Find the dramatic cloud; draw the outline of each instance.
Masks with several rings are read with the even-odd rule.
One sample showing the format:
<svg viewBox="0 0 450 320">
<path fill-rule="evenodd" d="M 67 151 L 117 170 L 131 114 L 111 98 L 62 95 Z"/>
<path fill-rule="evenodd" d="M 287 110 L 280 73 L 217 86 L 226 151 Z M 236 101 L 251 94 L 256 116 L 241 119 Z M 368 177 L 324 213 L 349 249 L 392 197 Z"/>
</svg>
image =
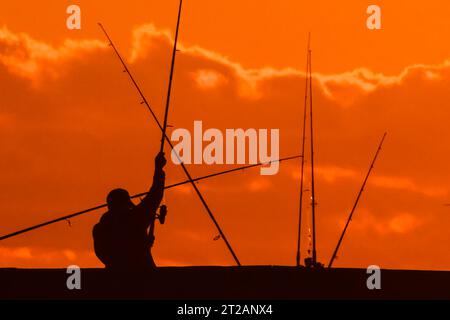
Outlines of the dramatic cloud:
<svg viewBox="0 0 450 320">
<path fill-rule="evenodd" d="M 448 201 L 450 120 L 450 62 L 434 66 L 412 65 L 396 76 L 389 76 L 362 68 L 339 74 L 314 74 L 314 89 L 318 244 L 319 260 L 327 262 L 341 231 L 383 132 L 388 131 L 387 139 L 348 231 L 337 265 L 366 267 L 369 263 L 395 268 L 449 269 L 450 261 L 447 252 L 450 222 L 448 211 L 442 204 Z M 0 32 L 0 123 L 1 149 L 0 216 L 3 222 L 0 228 L 2 234 L 71 212 L 102 203 L 109 190 L 122 185 L 132 193 L 145 191 L 151 182 L 153 158 L 158 149 L 160 134 L 118 61 L 106 43 L 95 40 L 67 40 L 56 47 L 4 28 Z M 303 108 L 304 72 L 291 68 L 279 70 L 273 68 L 249 69 L 219 54 L 200 47 L 180 44 L 175 71 L 173 94 L 169 123 L 173 128 L 192 128 L 193 120 L 202 120 L 205 128 L 280 128 L 280 156 L 299 154 Z M 280 164 L 280 173 L 272 177 L 260 177 L 258 168 L 200 182 L 199 186 L 243 264 L 293 264 L 297 232 L 299 160 Z M 167 192 L 164 200 L 169 208 L 167 223 L 157 227 L 157 238 L 153 252 L 159 264 L 233 264 L 231 258 L 191 187 L 187 185 Z M 101 214 L 94 213 L 4 241 L 0 250 L 0 266 L 64 266 L 75 263 L 81 266 L 101 266 L 92 253 L 91 228 Z M 126 60 L 158 117 L 162 119 L 166 93 L 172 39 L 170 34 L 148 24 L 134 29 L 131 40 L 132 48 Z M 196 176 L 231 168 L 226 166 L 189 165 L 192 175 Z M 186 179 L 179 167 L 169 163 L 167 170 L 168 184 Z M 309 225 L 310 209 L 304 209 L 304 232 Z M 306 254 L 307 240 L 305 231 L 301 253 Z M 310 181 L 309 172 L 309 156 L 307 152 L 306 181 Z M 305 199 L 311 197 L 306 185 Z"/>
</svg>

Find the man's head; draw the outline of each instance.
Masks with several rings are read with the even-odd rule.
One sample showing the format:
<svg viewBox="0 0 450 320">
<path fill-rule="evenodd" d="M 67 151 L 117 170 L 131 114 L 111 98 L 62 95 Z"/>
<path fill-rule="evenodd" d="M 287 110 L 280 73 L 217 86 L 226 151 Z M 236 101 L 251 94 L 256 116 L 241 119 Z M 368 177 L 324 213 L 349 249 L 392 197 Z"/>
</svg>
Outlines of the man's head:
<svg viewBox="0 0 450 320">
<path fill-rule="evenodd" d="M 133 201 L 132 203 L 129 193 L 126 190 L 122 189 L 114 189 L 108 194 L 107 199 L 107 203 L 109 210 L 110 211 L 117 212 L 121 212 L 126 211 L 134 207 Z"/>
</svg>

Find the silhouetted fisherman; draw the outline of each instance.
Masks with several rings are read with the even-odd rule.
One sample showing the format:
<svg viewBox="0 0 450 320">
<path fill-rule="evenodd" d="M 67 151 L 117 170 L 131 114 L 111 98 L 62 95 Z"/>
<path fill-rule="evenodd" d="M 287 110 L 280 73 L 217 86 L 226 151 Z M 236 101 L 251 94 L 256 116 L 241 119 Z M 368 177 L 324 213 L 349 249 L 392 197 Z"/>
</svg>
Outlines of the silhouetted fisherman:
<svg viewBox="0 0 450 320">
<path fill-rule="evenodd" d="M 155 223 L 156 212 L 162 200 L 164 191 L 165 175 L 163 168 L 167 162 L 163 153 L 159 153 L 155 159 L 155 170 L 152 185 L 149 192 L 141 202 L 140 204 L 136 205 L 131 201 L 129 193 L 123 189 L 116 189 L 111 191 L 107 197 L 108 211 L 101 218 L 99 222 L 93 228 L 94 247 L 96 255 L 100 259 L 107 269 L 114 270 L 143 270 L 155 268 L 156 266 L 150 252 L 150 250 L 154 240 L 153 235 L 148 233 L 149 227 Z"/>
</svg>

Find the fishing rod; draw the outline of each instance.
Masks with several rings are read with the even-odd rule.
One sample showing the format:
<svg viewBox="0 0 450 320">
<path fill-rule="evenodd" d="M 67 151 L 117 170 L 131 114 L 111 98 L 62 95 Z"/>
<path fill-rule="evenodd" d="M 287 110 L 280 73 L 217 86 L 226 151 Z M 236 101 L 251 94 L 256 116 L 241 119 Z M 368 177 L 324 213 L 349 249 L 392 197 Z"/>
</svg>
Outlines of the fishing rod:
<svg viewBox="0 0 450 320">
<path fill-rule="evenodd" d="M 331 268 L 333 263 L 336 258 L 339 249 L 347 229 L 351 220 L 360 198 L 364 190 L 366 184 L 376 161 L 385 139 L 387 133 L 384 133 L 384 134 L 379 145 L 374 157 L 371 163 L 360 190 L 357 196 L 356 200 L 350 213 L 348 219 L 334 251 L 328 266 L 328 268 Z"/>
<path fill-rule="evenodd" d="M 310 129 L 311 161 L 311 187 L 312 209 L 312 265 L 316 266 L 317 262 L 316 243 L 316 231 L 315 210 L 316 202 L 315 198 L 314 167 L 314 155 L 313 132 L 313 107 L 312 84 L 312 52 L 310 48 L 308 49 L 309 61 L 309 81 L 310 87 L 309 85 L 310 101 Z"/>
<path fill-rule="evenodd" d="M 179 30 L 182 7 L 183 0 L 180 0 L 179 7 L 177 22 L 173 48 L 172 55 L 171 65 L 169 79 L 165 110 L 163 124 L 161 141 L 160 148 L 160 152 L 164 152 L 164 144 L 166 135 L 167 125 L 169 110 L 170 103 L 171 93 L 173 78 L 175 63 L 177 48 Z"/>
<path fill-rule="evenodd" d="M 169 78 L 168 87 L 165 110 L 164 115 L 163 126 L 161 134 L 160 153 L 164 153 L 164 145 L 166 134 L 168 117 L 170 102 L 171 93 L 173 78 L 175 63 L 177 48 L 179 29 L 182 10 L 182 0 L 180 0 L 175 34 L 171 63 Z M 155 228 L 155 220 L 157 219 L 152 219 L 151 222 L 148 234 L 150 241 L 152 247 L 154 242 L 155 236 L 154 237 Z M 165 218 L 167 211 L 167 206 L 163 204 L 160 208 L 160 213 L 162 210 Z"/>
<path fill-rule="evenodd" d="M 302 156 L 301 159 L 301 170 L 300 185 L 299 208 L 298 231 L 297 245 L 296 262 L 296 266 L 299 267 L 300 265 L 300 255 L 301 233 L 302 214 L 303 198 L 303 193 L 304 171 L 304 156 Z M 306 123 L 307 111 L 308 84 L 309 61 L 310 39 L 310 34 L 308 34 L 307 60 L 305 76 L 305 94 L 304 105 L 303 120 L 302 143 L 301 150 L 301 154 L 304 155 L 305 152 Z"/>
<path fill-rule="evenodd" d="M 189 180 L 194 189 L 208 214 L 211 219 L 216 227 L 221 237 L 224 241 L 233 258 L 238 266 L 241 266 L 240 262 L 226 237 L 205 200 L 200 191 L 197 187 L 186 167 L 177 152 L 173 150 L 174 148 L 172 143 L 166 133 L 164 128 L 159 121 L 156 116 L 140 88 L 125 63 L 103 26 L 99 23 L 100 28 L 101 28 L 109 42 L 124 68 L 124 71 L 127 73 L 142 99 L 141 104 L 145 104 L 160 129 L 164 135 L 165 139 L 178 159 L 181 166 L 185 174 Z"/>
<path fill-rule="evenodd" d="M 295 159 L 300 158 L 302 158 L 302 155 L 295 155 L 297 156 L 292 156 L 278 159 L 267 162 L 262 162 L 255 164 L 248 165 L 223 171 L 207 175 L 192 179 L 195 182 L 226 174 L 244 170 L 269 164 L 277 162 L 281 163 L 281 162 Z M 190 183 L 192 181 L 191 180 L 185 180 L 165 187 L 165 189 L 167 189 L 171 188 Z M 149 192 L 145 192 L 143 193 L 137 194 L 131 197 L 131 198 L 135 198 L 143 196 L 144 196 Z"/>
<path fill-rule="evenodd" d="M 191 180 L 187 180 L 166 186 L 165 185 L 165 189 L 168 189 L 190 183 L 192 181 L 196 182 L 214 177 L 242 170 L 244 170 L 276 162 L 286 161 L 299 158 L 302 155 L 297 155 L 274 160 L 267 162 L 262 162 L 255 164 L 240 167 L 199 177 Z M 68 220 L 75 217 L 100 209 L 107 207 L 107 204 L 103 204 L 97 206 L 74 213 L 67 215 L 45 222 L 39 224 L 34 226 L 23 229 L 0 237 L 0 241 L 46 226 L 62 221 Z M 148 194 L 148 192 L 144 192 L 131 196 L 132 199 L 139 198 Z"/>
</svg>

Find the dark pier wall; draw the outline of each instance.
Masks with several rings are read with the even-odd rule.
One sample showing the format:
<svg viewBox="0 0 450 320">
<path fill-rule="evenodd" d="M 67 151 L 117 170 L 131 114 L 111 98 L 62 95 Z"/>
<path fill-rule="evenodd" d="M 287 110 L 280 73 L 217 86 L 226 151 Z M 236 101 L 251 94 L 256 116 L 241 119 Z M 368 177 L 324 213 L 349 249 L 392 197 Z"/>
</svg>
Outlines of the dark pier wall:
<svg viewBox="0 0 450 320">
<path fill-rule="evenodd" d="M 366 283 L 368 276 L 365 269 L 312 269 L 272 266 L 257 266 L 253 267 L 164 267 L 149 273 L 110 273 L 102 269 L 81 269 L 81 290 L 68 290 L 65 282 L 69 276 L 64 269 L 0 269 L 0 299 L 179 299 L 183 300 L 188 299 L 276 299 L 290 300 L 305 299 L 450 299 L 450 272 L 402 270 L 381 270 L 381 290 L 368 290 Z"/>
</svg>

